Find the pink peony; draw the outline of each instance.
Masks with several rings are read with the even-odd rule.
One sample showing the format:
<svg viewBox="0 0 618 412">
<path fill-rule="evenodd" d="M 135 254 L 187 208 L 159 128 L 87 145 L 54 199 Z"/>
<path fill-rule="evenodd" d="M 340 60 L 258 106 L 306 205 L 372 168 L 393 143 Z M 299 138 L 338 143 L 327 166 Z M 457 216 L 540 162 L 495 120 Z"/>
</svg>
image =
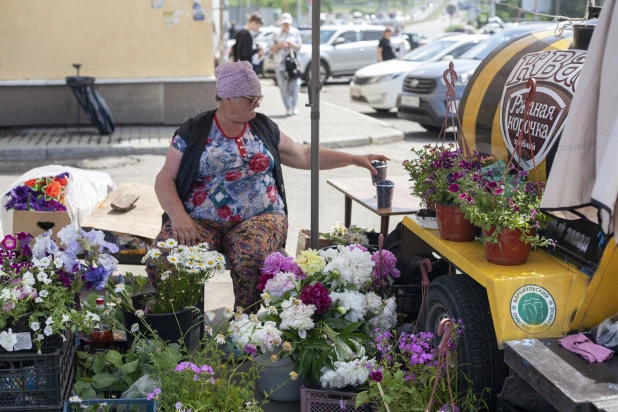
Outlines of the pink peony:
<svg viewBox="0 0 618 412">
<path fill-rule="evenodd" d="M 265 285 L 265 289 L 271 296 L 276 297 L 280 297 L 284 295 L 288 291 L 294 289 L 295 286 L 291 279 L 296 277 L 294 273 L 288 272 L 279 272 L 271 279 L 267 281 Z"/>
<path fill-rule="evenodd" d="M 376 279 L 380 279 L 380 259 L 382 263 L 382 277 L 385 278 L 388 276 L 395 278 L 399 278 L 400 272 L 395 266 L 397 262 L 397 259 L 393 253 L 387 250 L 382 250 L 382 254 L 380 258 L 380 251 L 374 253 L 371 258 L 375 263 L 374 272 L 374 276 Z"/>
</svg>

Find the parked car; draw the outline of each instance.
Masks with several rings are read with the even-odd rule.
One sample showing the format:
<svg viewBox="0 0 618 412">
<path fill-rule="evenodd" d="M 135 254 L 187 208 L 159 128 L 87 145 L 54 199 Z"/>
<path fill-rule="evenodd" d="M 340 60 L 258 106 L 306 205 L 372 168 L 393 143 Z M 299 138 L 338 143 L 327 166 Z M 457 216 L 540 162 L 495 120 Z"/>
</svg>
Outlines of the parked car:
<svg viewBox="0 0 618 412">
<path fill-rule="evenodd" d="M 411 50 L 413 50 L 427 42 L 427 37 L 421 33 L 404 31 L 401 35 L 405 39 L 410 43 Z"/>
<path fill-rule="evenodd" d="M 320 32 L 320 79 L 322 83 L 326 83 L 327 79 L 331 77 L 352 76 L 358 69 L 377 62 L 377 47 L 385 29 L 385 26 L 369 25 L 348 25 L 346 26 L 322 26 Z M 303 40 L 303 45 L 299 53 L 299 58 L 302 68 L 303 81 L 310 81 L 310 65 L 312 58 L 311 36 L 307 35 Z M 410 51 L 410 45 L 403 37 L 391 36 L 391 42 L 396 52 L 406 53 Z"/>
<path fill-rule="evenodd" d="M 446 84 L 443 78 L 443 73 L 448 67 L 447 62 L 436 62 L 430 64 L 426 64 L 408 73 L 403 82 L 403 87 L 397 100 L 398 117 L 417 122 L 428 131 L 439 131 L 443 124 L 446 113 Z M 547 29 L 554 26 L 546 24 L 538 24 L 506 29 L 495 34 L 469 50 L 453 62 L 458 78 L 455 87 L 457 94 L 456 101 L 459 108 L 459 101 L 471 76 L 484 59 L 495 49 L 505 42 L 516 37 L 524 36 L 533 31 Z"/>
<path fill-rule="evenodd" d="M 484 35 L 453 35 L 428 44 L 412 51 L 401 59 L 391 60 L 370 65 L 357 71 L 350 86 L 350 97 L 354 100 L 366 102 L 377 111 L 388 111 L 393 108 L 397 107 L 397 99 L 402 89 L 406 73 L 418 67 L 441 60 L 451 60 L 459 57 L 474 46 L 489 37 Z"/>
</svg>

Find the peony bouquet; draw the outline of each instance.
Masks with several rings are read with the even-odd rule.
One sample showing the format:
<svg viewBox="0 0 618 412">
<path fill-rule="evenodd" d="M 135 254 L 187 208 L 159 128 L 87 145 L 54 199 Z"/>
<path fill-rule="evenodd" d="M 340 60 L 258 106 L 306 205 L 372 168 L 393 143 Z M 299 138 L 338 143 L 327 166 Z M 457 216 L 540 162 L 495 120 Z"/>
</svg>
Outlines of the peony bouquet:
<svg viewBox="0 0 618 412">
<path fill-rule="evenodd" d="M 16 187 L 6 195 L 8 199 L 4 209 L 8 210 L 30 210 L 48 212 L 53 212 L 66 211 L 65 198 L 65 192 L 69 177 L 68 173 L 63 173 L 54 177 L 46 177 L 28 180 L 22 185 Z"/>
<path fill-rule="evenodd" d="M 383 285 L 398 277 L 399 273 L 395 267 L 396 259 L 389 251 L 371 253 L 363 245 L 337 246 L 323 251 L 304 250 L 296 259 L 275 253 L 268 256 L 262 269 L 262 281 L 259 287 L 263 291 L 262 298 L 267 310 L 261 320 L 281 332 L 274 339 L 283 341 L 283 352 L 287 351 L 296 364 L 295 372 L 315 383 L 324 382 L 324 375 L 329 376 L 338 363 L 350 361 L 365 353 L 363 344 L 371 340 L 371 331 L 377 328 L 389 329 L 396 325 L 396 306 L 394 297 L 387 298 L 376 293 L 384 289 Z M 253 342 L 233 336 L 237 346 L 242 349 Z M 257 344 L 264 350 L 269 347 L 258 340 Z M 237 322 L 232 322 L 232 328 L 236 327 Z"/>
<path fill-rule="evenodd" d="M 106 242 L 103 232 L 94 230 L 87 232 L 69 225 L 57 233 L 63 244 L 59 247 L 51 237 L 51 230 L 36 237 L 31 247 L 33 238 L 29 233 L 18 232 L 15 237 L 7 234 L 1 243 L 0 252 L 0 300 L 2 307 L 0 314 L 0 345 L 7 351 L 31 349 L 33 340 L 40 352 L 45 340 L 57 335 L 64 340 L 67 330 L 88 330 L 96 326 L 100 320 L 97 314 L 86 311 L 79 311 L 80 307 L 78 295 L 82 287 L 102 289 L 110 275 L 116 270 L 117 260 L 108 254 L 117 252 L 116 245 Z M 83 256 L 83 261 L 78 260 L 78 256 Z"/>
</svg>

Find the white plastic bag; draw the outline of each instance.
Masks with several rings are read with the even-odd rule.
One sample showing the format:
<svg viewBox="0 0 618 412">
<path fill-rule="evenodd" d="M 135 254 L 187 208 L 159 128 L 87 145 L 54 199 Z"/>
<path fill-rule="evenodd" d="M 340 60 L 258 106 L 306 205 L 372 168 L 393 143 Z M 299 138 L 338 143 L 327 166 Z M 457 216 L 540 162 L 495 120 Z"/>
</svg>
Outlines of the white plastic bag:
<svg viewBox="0 0 618 412">
<path fill-rule="evenodd" d="M 604 320 L 597 326 L 591 329 L 591 334 L 594 342 L 607 348 L 614 351 L 618 350 L 618 313 L 613 316 Z"/>
<path fill-rule="evenodd" d="M 49 165 L 32 169 L 25 173 L 12 183 L 10 187 L 3 193 L 0 199 L 0 237 L 12 232 L 12 223 L 9 218 L 9 214 L 4 207 L 7 201 L 6 195 L 16 187 L 25 183 L 25 181 L 44 177 L 52 177 L 66 172 L 70 173 L 66 189 L 65 198 L 68 214 L 73 225 L 78 226 L 93 212 L 99 202 L 105 199 L 108 193 L 114 190 L 116 187 L 110 175 L 106 173 L 58 165 Z"/>
</svg>

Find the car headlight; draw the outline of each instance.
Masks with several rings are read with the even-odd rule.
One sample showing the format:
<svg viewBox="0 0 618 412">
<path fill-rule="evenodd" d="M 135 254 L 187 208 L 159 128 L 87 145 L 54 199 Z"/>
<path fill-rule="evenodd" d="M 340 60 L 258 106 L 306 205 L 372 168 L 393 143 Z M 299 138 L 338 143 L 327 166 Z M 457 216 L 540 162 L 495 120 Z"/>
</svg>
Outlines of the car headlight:
<svg viewBox="0 0 618 412">
<path fill-rule="evenodd" d="M 391 74 L 379 76 L 372 77 L 367 83 L 370 84 L 378 83 L 392 80 L 396 78 L 401 76 L 403 73 L 394 73 L 396 74 Z"/>
<path fill-rule="evenodd" d="M 455 82 L 455 86 L 466 86 L 469 80 L 473 73 L 465 73 L 458 76 L 458 80 L 456 81 Z M 445 83 L 444 77 L 440 77 L 441 82 L 445 87 L 446 85 L 446 81 Z"/>
</svg>

